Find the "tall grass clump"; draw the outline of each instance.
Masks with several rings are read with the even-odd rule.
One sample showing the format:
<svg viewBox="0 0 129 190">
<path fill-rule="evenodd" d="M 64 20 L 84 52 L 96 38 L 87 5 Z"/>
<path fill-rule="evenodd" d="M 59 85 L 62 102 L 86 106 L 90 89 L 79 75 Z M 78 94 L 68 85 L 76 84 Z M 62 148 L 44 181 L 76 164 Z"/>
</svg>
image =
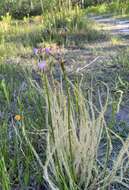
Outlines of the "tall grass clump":
<svg viewBox="0 0 129 190">
<path fill-rule="evenodd" d="M 48 14 L 44 15 L 44 21 L 45 19 L 44 28 L 45 28 L 44 37 L 46 39 L 50 39 L 48 40 L 53 41 L 60 45 L 65 45 L 66 47 L 70 45 L 70 44 L 74 44 L 78 45 L 85 41 L 93 41 L 99 38 L 104 38 L 107 36 L 103 33 L 100 34 L 100 33 L 96 28 L 93 22 L 89 22 L 88 18 L 86 18 L 85 13 L 82 9 L 79 8 L 79 6 L 75 6 L 74 8 L 70 7 L 71 8 L 66 7 L 63 9 L 64 8 L 60 8 L 60 11 L 57 10 L 56 12 L 52 10 L 51 12 L 48 12 Z"/>
<path fill-rule="evenodd" d="M 114 183 L 119 183 L 129 188 L 129 184 L 126 184 L 125 179 L 128 183 L 128 179 L 124 176 L 124 172 L 128 170 L 129 158 L 129 136 L 125 142 L 112 131 L 108 129 L 104 117 L 107 107 L 108 99 L 106 98 L 104 105 L 103 106 L 99 95 L 100 105 L 100 110 L 96 110 L 95 106 L 92 100 L 92 94 L 87 102 L 83 94 L 80 89 L 74 87 L 72 95 L 69 90 L 67 96 L 63 93 L 61 89 L 57 92 L 49 88 L 49 110 L 51 113 L 51 119 L 54 136 L 53 140 L 52 135 L 51 129 L 48 128 L 47 142 L 46 163 L 44 167 L 44 177 L 47 182 L 52 190 L 58 189 L 67 190 L 82 190 L 86 189 L 90 190 L 97 189 L 105 189 Z M 112 137 L 118 138 L 122 142 L 122 147 L 116 158 L 113 162 L 112 168 L 108 167 L 109 162 L 112 150 Z M 102 163 L 99 159 L 99 147 L 101 143 L 102 138 L 106 138 L 107 146 Z M 107 91 L 107 97 L 109 96 Z M 125 160 L 127 161 L 125 165 Z"/>
<path fill-rule="evenodd" d="M 29 142 L 29 145 L 33 152 L 39 164 L 43 170 L 43 177 L 51 190 L 59 189 L 66 190 L 82 190 L 86 189 L 90 190 L 99 189 L 105 189 L 109 187 L 114 184 L 119 184 L 128 188 L 129 188 L 129 183 L 128 177 L 125 176 L 128 171 L 129 161 L 129 136 L 125 141 L 109 128 L 105 120 L 105 114 L 107 109 L 108 103 L 109 91 L 108 87 L 105 87 L 107 92 L 105 99 L 101 97 L 101 93 L 98 91 L 99 106 L 97 109 L 95 105 L 93 95 L 91 92 L 86 99 L 83 93 L 78 85 L 77 86 L 71 83 L 67 77 L 64 66 L 63 62 L 60 62 L 63 73 L 64 81 L 63 85 L 61 85 L 57 82 L 51 86 L 47 77 L 45 73 L 42 74 L 45 89 L 44 94 L 46 98 L 46 107 L 47 113 L 46 117 L 47 129 L 46 139 L 47 143 L 46 158 L 45 165 L 42 164 L 42 162 Z M 116 157 L 113 161 L 111 156 L 113 149 L 113 140 L 114 138 L 118 140 L 120 144 L 121 148 Z M 106 141 L 106 147 L 103 151 L 104 153 L 102 161 L 99 156 L 100 145 Z M 42 92 L 42 89 L 38 86 L 38 90 Z M 26 137 L 26 142 L 28 141 Z"/>
</svg>

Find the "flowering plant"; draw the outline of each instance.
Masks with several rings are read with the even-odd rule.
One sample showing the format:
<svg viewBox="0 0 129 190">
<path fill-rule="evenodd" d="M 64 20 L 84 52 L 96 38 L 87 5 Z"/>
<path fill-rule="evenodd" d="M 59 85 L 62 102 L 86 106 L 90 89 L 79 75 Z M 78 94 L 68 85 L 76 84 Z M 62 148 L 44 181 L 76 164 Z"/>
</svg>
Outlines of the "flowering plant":
<svg viewBox="0 0 129 190">
<path fill-rule="evenodd" d="M 58 49 L 58 53 L 57 51 L 55 55 L 54 51 L 55 53 L 55 48 L 48 47 L 44 47 L 46 48 L 34 48 L 33 51 L 34 55 L 38 58 L 38 67 L 40 71 L 46 71 L 47 65 L 48 67 L 47 62 L 48 58 L 53 57 L 51 58 L 55 58 L 53 59 L 59 62 L 57 63 L 60 63 L 62 69 L 62 63 L 64 63 L 63 58 L 62 60 L 61 52 L 59 52 L 59 48 L 57 48 L 56 47 L 56 51 Z"/>
</svg>

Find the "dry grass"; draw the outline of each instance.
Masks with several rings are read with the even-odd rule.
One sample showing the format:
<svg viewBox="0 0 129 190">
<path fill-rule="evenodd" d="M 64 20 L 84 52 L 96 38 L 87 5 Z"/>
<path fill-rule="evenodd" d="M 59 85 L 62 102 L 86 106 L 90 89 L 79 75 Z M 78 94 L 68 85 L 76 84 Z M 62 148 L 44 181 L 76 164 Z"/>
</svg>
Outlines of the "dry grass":
<svg viewBox="0 0 129 190">
<path fill-rule="evenodd" d="M 62 87 L 54 90 L 49 87 L 49 98 L 46 94 L 46 102 L 48 102 L 47 107 L 48 113 L 46 117 L 51 118 L 51 123 L 48 119 L 47 126 L 48 126 L 47 143 L 46 162 L 44 166 L 43 165 L 44 178 L 47 182 L 51 190 L 59 189 L 66 190 L 77 190 L 86 189 L 90 190 L 99 189 L 105 189 L 115 183 L 118 183 L 125 187 L 129 188 L 129 180 L 126 174 L 128 172 L 129 160 L 129 136 L 125 141 L 111 130 L 107 127 L 104 116 L 107 108 L 109 94 L 107 86 L 107 96 L 105 99 L 105 103 L 102 105 L 100 92 L 99 95 L 98 93 L 100 109 L 98 110 L 93 103 L 91 93 L 88 100 L 85 99 L 81 90 L 77 88 L 72 85 L 73 90 L 73 94 L 66 96 L 62 90 Z M 113 162 L 112 168 L 107 167 L 110 159 L 113 147 L 112 146 L 112 139 L 113 137 L 117 139 L 122 143 L 122 147 L 117 156 L 116 160 L 112 160 Z M 102 162 L 98 159 L 99 155 L 98 151 L 102 138 L 105 138 L 107 143 L 107 147 L 105 151 L 105 156 Z"/>
</svg>

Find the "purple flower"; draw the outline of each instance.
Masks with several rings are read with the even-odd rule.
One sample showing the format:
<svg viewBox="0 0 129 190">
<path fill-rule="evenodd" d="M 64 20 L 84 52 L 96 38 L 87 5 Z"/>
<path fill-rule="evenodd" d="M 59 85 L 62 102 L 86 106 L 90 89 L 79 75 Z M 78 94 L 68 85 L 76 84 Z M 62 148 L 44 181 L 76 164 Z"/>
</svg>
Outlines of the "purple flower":
<svg viewBox="0 0 129 190">
<path fill-rule="evenodd" d="M 34 48 L 33 50 L 35 55 L 38 55 L 38 48 Z"/>
<path fill-rule="evenodd" d="M 48 47 L 49 48 L 45 48 L 45 50 L 46 54 L 50 54 L 50 48 Z"/>
<path fill-rule="evenodd" d="M 38 63 L 38 68 L 43 71 L 45 70 L 46 65 L 46 61 L 44 60 L 39 62 Z"/>
</svg>

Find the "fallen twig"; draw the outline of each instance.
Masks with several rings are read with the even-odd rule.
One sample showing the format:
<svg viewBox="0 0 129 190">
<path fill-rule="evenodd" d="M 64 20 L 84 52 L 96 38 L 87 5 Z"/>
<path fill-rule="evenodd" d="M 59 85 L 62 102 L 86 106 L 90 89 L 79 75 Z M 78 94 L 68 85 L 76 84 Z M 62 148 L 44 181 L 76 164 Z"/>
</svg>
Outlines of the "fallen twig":
<svg viewBox="0 0 129 190">
<path fill-rule="evenodd" d="M 100 57 L 101 56 L 98 56 L 88 64 L 83 67 L 77 69 L 76 72 L 79 72 L 88 67 L 97 61 Z"/>
</svg>

